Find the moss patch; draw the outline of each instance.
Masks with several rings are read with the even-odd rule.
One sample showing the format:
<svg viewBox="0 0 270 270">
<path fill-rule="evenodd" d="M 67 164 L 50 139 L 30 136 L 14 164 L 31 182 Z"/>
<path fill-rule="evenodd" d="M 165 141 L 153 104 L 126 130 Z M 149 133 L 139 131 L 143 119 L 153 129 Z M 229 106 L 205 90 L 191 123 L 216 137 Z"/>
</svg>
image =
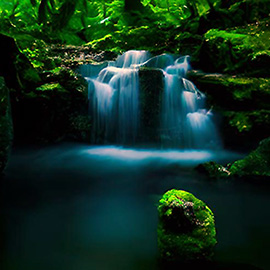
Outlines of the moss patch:
<svg viewBox="0 0 270 270">
<path fill-rule="evenodd" d="M 254 177 L 258 176 L 262 177 L 266 176 L 270 177 L 270 138 L 268 138 L 262 141 L 261 141 L 257 149 L 251 152 L 248 156 L 241 160 L 235 162 L 231 165 L 228 168 L 231 173 L 232 176 L 241 176 L 239 177 L 245 176 Z"/>
<path fill-rule="evenodd" d="M 207 205 L 189 192 L 173 189 L 165 193 L 159 202 L 158 211 L 159 215 L 158 234 L 158 245 L 161 258 L 167 261 L 189 261 L 210 259 L 213 254 L 213 249 L 216 243 L 216 233 L 213 213 Z"/>
<path fill-rule="evenodd" d="M 212 178 L 218 178 L 235 177 L 239 178 L 239 177 L 247 179 L 269 179 L 270 175 L 270 137 L 261 141 L 258 147 L 244 158 L 244 159 L 236 161 L 231 164 L 227 164 L 225 167 L 214 162 L 209 162 L 202 164 L 197 167 L 198 171 L 203 173 Z"/>
<path fill-rule="evenodd" d="M 269 38 L 270 34 L 269 26 L 269 20 L 265 20 L 257 23 L 250 24 L 244 27 L 238 27 L 224 30 L 212 29 L 207 32 L 204 37 L 204 44 L 201 51 L 201 57 L 202 63 L 205 62 L 205 69 L 210 71 L 229 72 L 252 72 L 254 68 L 261 69 L 260 72 L 270 75 L 270 67 L 264 64 L 270 63 L 269 51 L 270 49 L 270 42 Z"/>
</svg>

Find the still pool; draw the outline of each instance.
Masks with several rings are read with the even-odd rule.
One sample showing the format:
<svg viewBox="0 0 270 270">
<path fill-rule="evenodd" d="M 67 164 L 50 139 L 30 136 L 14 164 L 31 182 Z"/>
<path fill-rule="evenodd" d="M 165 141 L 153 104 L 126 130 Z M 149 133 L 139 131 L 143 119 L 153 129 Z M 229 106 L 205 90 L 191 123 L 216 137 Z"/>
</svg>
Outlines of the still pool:
<svg viewBox="0 0 270 270">
<path fill-rule="evenodd" d="M 91 147 L 87 145 L 66 143 L 47 147 L 15 147 L 5 174 L 1 178 L 0 188 L 1 198 L 0 240 L 1 256 L 1 270 L 74 270 L 155 270 L 160 268 L 157 258 L 157 214 L 156 205 L 161 195 L 166 191 L 173 188 L 186 190 L 206 202 L 215 214 L 216 220 L 218 242 L 215 258 L 217 269 L 270 269 L 269 255 L 270 229 L 270 210 L 269 185 L 223 180 L 212 181 L 196 173 L 193 168 L 199 163 L 211 160 L 222 162 L 229 162 L 241 157 L 237 153 L 227 152 L 158 150 L 150 149 L 127 149 L 113 146 Z"/>
</svg>

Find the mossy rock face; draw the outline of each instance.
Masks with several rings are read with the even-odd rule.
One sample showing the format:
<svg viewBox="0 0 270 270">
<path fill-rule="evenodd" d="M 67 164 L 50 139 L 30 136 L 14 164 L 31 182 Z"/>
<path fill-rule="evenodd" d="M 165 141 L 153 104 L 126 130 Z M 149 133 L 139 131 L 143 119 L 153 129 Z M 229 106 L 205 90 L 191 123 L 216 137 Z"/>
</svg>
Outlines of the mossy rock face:
<svg viewBox="0 0 270 270">
<path fill-rule="evenodd" d="M 13 136 L 13 131 L 11 115 L 11 111 L 9 99 L 9 92 L 5 84 L 4 78 L 0 76 L 0 173 L 3 171 L 7 163 L 11 147 Z"/>
<path fill-rule="evenodd" d="M 199 89 L 208 95 L 209 100 L 212 104 L 223 108 L 224 109 L 235 109 L 240 110 L 249 109 L 247 110 L 256 109 L 270 109 L 270 79 L 268 78 L 241 77 L 218 74 L 208 74 L 203 72 L 195 71 L 190 71 L 187 76 L 196 84 Z"/>
<path fill-rule="evenodd" d="M 209 207 L 203 202 L 190 193 L 183 191 L 174 189 L 165 193 L 159 202 L 158 211 L 159 216 L 158 233 L 158 246 L 161 259 L 165 261 L 181 261 L 185 262 L 211 259 L 213 253 L 213 249 L 217 242 L 216 239 L 216 234 L 214 216 Z"/>
<path fill-rule="evenodd" d="M 225 146 L 234 148 L 235 149 L 241 149 L 241 147 L 255 147 L 259 141 L 265 138 L 265 134 L 270 134 L 270 78 L 241 77 L 218 74 L 209 74 L 197 71 L 190 71 L 188 74 L 189 79 L 193 81 L 199 89 L 207 95 L 207 102 L 223 117 L 221 132 L 223 134 Z"/>
<path fill-rule="evenodd" d="M 205 174 L 211 178 L 227 178 L 225 177 L 234 178 L 241 178 L 249 180 L 269 179 L 270 175 L 270 136 L 269 138 L 262 140 L 257 148 L 249 154 L 244 158 L 236 161 L 231 164 L 227 164 L 226 166 L 223 166 L 214 162 L 209 162 L 201 164 L 197 168 L 198 171 Z"/>
<path fill-rule="evenodd" d="M 270 177 L 270 138 L 264 139 L 266 140 L 261 141 L 258 148 L 250 153 L 250 154 L 243 159 L 235 162 L 227 168 L 231 173 L 232 176 L 247 177 Z"/>
<path fill-rule="evenodd" d="M 88 116 L 88 102 L 87 83 L 82 77 L 72 70 L 68 68 L 56 68 L 56 69 L 42 73 L 42 77 L 44 84 L 40 85 L 35 89 L 27 93 L 24 93 L 18 96 L 13 96 L 14 117 L 15 139 L 18 141 L 54 142 L 59 140 L 72 138 L 81 141 L 87 141 L 86 134 L 90 134 L 90 120 Z"/>
<path fill-rule="evenodd" d="M 200 58 L 202 66 L 205 71 L 216 72 L 254 72 L 254 68 L 258 74 L 270 76 L 269 59 L 270 42 L 269 37 L 270 33 L 268 25 L 269 25 L 269 20 L 265 20 L 258 23 L 250 24 L 244 27 L 238 27 L 224 30 L 212 29 L 207 32 L 204 36 L 204 42 L 201 51 Z"/>
</svg>

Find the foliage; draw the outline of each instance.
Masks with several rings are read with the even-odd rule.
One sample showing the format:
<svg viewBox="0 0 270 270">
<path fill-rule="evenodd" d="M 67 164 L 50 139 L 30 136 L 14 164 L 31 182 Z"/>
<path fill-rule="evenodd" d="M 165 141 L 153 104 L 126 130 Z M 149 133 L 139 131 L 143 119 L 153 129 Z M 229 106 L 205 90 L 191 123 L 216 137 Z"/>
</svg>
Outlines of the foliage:
<svg viewBox="0 0 270 270">
<path fill-rule="evenodd" d="M 262 0 L 255 4 L 248 0 L 239 0 L 235 2 L 230 1 L 210 0 L 141 0 L 141 5 L 136 2 L 120 0 L 104 0 L 100 1 L 78 0 L 14 0 L 12 1 L 1 1 L 0 6 L 0 32 L 15 36 L 19 39 L 27 39 L 29 43 L 32 39 L 41 39 L 47 42 L 64 43 L 78 45 L 88 42 L 92 42 L 95 47 L 105 49 L 108 43 L 110 48 L 120 51 L 132 47 L 153 47 L 156 45 L 164 44 L 180 32 L 186 31 L 194 34 L 201 30 L 205 22 L 210 23 L 208 30 L 214 25 L 231 26 L 233 18 L 241 17 L 243 25 L 248 21 L 253 21 L 256 19 L 266 17 L 269 10 L 266 1 Z M 109 34 L 112 35 L 112 39 L 114 43 L 110 45 Z M 242 18 L 243 11 L 247 14 L 247 18 Z M 220 21 L 219 17 L 224 18 L 225 23 Z M 163 31 L 163 34 L 158 35 L 159 31 Z M 152 38 L 154 41 L 149 43 Z M 147 39 L 143 39 L 144 35 Z M 178 46 L 174 44 L 175 48 Z"/>
</svg>

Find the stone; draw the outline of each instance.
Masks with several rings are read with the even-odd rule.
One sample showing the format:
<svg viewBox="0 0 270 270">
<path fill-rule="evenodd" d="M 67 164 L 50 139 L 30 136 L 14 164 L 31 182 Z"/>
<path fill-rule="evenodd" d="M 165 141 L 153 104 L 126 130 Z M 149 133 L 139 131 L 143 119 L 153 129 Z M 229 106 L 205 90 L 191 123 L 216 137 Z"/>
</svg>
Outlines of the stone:
<svg viewBox="0 0 270 270">
<path fill-rule="evenodd" d="M 185 191 L 172 189 L 165 193 L 159 202 L 158 211 L 159 218 L 158 229 L 158 243 L 159 253 L 161 260 L 171 262 L 180 261 L 185 262 L 202 261 L 206 261 L 211 259 L 213 255 L 213 250 L 217 242 L 216 237 L 216 232 L 214 219 L 214 215 L 208 206 L 203 202 L 190 193 Z"/>
</svg>

